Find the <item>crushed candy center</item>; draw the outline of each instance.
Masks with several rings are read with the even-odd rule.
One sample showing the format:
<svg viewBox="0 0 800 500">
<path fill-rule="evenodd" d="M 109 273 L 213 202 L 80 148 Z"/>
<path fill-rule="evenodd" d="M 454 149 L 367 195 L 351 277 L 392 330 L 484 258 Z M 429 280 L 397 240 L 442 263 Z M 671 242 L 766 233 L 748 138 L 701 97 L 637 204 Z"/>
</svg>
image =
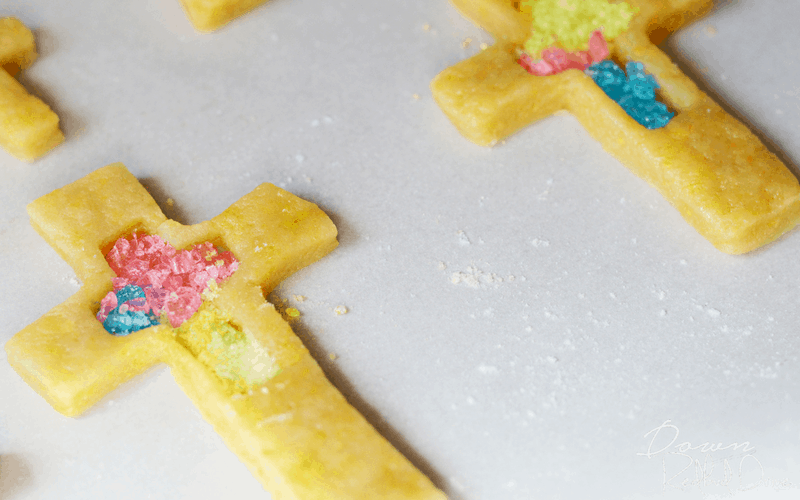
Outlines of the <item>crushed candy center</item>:
<svg viewBox="0 0 800 500">
<path fill-rule="evenodd" d="M 119 238 L 105 257 L 117 277 L 112 279 L 113 290 L 102 299 L 97 318 L 111 334 L 124 335 L 161 323 L 167 323 L 174 328 L 180 326 L 196 312 L 202 303 L 202 294 L 210 285 L 220 283 L 232 275 L 238 267 L 238 262 L 230 251 L 220 252 L 209 242 L 195 245 L 186 250 L 178 250 L 157 235 L 134 235 L 129 239 Z"/>
<path fill-rule="evenodd" d="M 612 4 L 605 0 L 522 0 L 519 10 L 532 16 L 532 34 L 524 44 L 518 62 L 528 72 L 537 76 L 549 76 L 571 69 L 578 69 L 586 72 L 598 86 L 640 124 L 649 129 L 663 128 L 674 116 L 663 103 L 657 101 L 655 91 L 659 86 L 654 77 L 646 73 L 642 63 L 631 61 L 626 66 L 627 74 L 615 63 L 608 59 L 610 52 L 607 43 L 626 31 L 636 10 L 624 2 Z"/>
<path fill-rule="evenodd" d="M 535 61 L 541 58 L 545 49 L 561 49 L 568 53 L 588 50 L 590 38 L 594 32 L 600 31 L 605 41 L 610 41 L 626 31 L 635 12 L 634 8 L 624 2 L 612 4 L 605 0 L 522 0 L 519 10 L 532 14 L 532 34 L 524 44 L 524 51 Z"/>
</svg>

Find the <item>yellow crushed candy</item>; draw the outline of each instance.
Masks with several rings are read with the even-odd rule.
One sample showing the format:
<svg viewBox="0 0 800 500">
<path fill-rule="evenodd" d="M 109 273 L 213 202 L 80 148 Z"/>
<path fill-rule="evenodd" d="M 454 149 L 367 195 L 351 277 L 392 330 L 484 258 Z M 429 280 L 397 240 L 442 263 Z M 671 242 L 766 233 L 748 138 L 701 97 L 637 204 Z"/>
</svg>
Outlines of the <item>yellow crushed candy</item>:
<svg viewBox="0 0 800 500">
<path fill-rule="evenodd" d="M 200 361 L 213 370 L 222 379 L 233 386 L 232 390 L 242 393 L 254 386 L 262 384 L 278 373 L 279 369 L 275 361 L 258 342 L 233 325 L 230 316 L 206 301 L 193 316 L 179 327 L 174 329 L 178 341 L 193 353 Z"/>
<path fill-rule="evenodd" d="M 611 41 L 626 31 L 635 11 L 628 3 L 622 2 L 613 5 L 606 0 L 523 0 L 520 5 L 522 11 L 532 14 L 532 33 L 523 45 L 525 51 L 534 59 L 538 59 L 545 48 L 558 46 L 569 52 L 588 49 L 589 36 L 596 30 L 601 29 L 605 41 Z"/>
</svg>

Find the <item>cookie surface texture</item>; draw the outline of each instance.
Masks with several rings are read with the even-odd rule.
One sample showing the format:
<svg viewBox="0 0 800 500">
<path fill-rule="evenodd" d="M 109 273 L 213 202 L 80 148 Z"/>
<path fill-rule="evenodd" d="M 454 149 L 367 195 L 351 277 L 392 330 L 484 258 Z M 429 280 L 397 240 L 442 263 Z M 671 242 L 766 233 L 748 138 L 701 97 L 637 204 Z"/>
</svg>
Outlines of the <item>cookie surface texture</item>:
<svg viewBox="0 0 800 500">
<path fill-rule="evenodd" d="M 31 161 L 43 155 L 62 142 L 65 138 L 59 128 L 59 118 L 44 102 L 28 93 L 15 77 L 20 71 L 30 66 L 37 57 L 33 33 L 16 18 L 7 17 L 0 19 L 0 83 L 0 145 L 11 154 L 24 161 Z"/>
<path fill-rule="evenodd" d="M 72 267 L 83 284 L 76 294 L 15 335 L 6 345 L 7 359 L 14 369 L 57 410 L 66 415 L 77 416 L 122 383 L 158 362 L 167 363 L 179 384 L 229 446 L 276 499 L 380 498 L 393 499 L 444 499 L 445 495 L 372 428 L 332 385 L 278 311 L 264 298 L 275 285 L 297 270 L 316 261 L 337 246 L 335 226 L 320 208 L 272 185 L 264 183 L 213 219 L 187 227 L 166 218 L 149 194 L 122 164 L 112 164 L 32 202 L 28 209 L 34 228 Z M 200 332 L 191 332 L 190 319 L 179 333 L 163 323 L 120 337 L 109 334 L 95 316 L 115 274 L 104 257 L 115 241 L 136 232 L 157 235 L 179 249 L 207 241 L 233 252 L 241 265 L 202 305 L 222 312 L 238 335 L 247 337 L 251 347 L 260 354 L 266 351 L 278 369 L 270 372 L 268 380 L 226 379 L 202 362 L 220 351 L 205 354 Z"/>
<path fill-rule="evenodd" d="M 244 14 L 266 2 L 268 0 L 180 0 L 191 22 L 197 30 L 206 32 L 216 30 L 234 19 Z"/>
<path fill-rule="evenodd" d="M 608 43 L 611 57 L 620 62 L 639 61 L 661 86 L 659 97 L 676 115 L 663 129 L 647 130 L 628 115 L 581 70 L 568 70 L 552 76 L 532 76 L 517 61 L 520 48 L 530 34 L 530 16 L 518 10 L 518 2 L 507 0 L 451 0 L 463 14 L 495 36 L 495 45 L 441 72 L 431 83 L 433 97 L 460 132 L 476 144 L 489 147 L 524 127 L 558 111 L 569 111 L 604 148 L 640 177 L 656 188 L 702 236 L 723 252 L 739 255 L 771 242 L 795 226 L 800 218 L 800 184 L 791 172 L 747 127 L 724 111 L 673 64 L 655 44 L 680 27 L 709 12 L 712 0 L 627 0 L 637 10 L 627 31 Z"/>
</svg>

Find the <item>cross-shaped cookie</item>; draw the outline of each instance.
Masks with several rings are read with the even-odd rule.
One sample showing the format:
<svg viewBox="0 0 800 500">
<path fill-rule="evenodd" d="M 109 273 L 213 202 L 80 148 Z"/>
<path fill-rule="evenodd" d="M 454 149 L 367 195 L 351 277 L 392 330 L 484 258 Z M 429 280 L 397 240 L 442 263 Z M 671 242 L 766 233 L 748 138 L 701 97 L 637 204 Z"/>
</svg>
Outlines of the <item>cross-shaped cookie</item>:
<svg viewBox="0 0 800 500">
<path fill-rule="evenodd" d="M 627 0 L 637 10 L 626 32 L 609 42 L 610 57 L 622 63 L 638 60 L 660 85 L 659 97 L 676 115 L 663 129 L 649 130 L 635 122 L 582 71 L 573 69 L 551 76 L 531 76 L 518 62 L 520 48 L 531 32 L 531 16 L 520 11 L 519 0 L 451 0 L 463 14 L 495 36 L 495 45 L 441 72 L 431 84 L 434 98 L 462 134 L 479 145 L 490 146 L 529 124 L 562 110 L 573 114 L 603 147 L 639 176 L 655 187 L 699 233 L 722 251 L 735 254 L 748 252 L 777 238 L 795 226 L 800 218 L 800 185 L 790 170 L 748 129 L 714 102 L 657 47 L 670 33 L 710 11 L 712 0 Z"/>
<path fill-rule="evenodd" d="M 32 202 L 28 208 L 33 226 L 72 267 L 83 284 L 76 294 L 15 335 L 6 345 L 8 361 L 23 378 L 60 412 L 70 416 L 79 415 L 120 384 L 160 361 L 170 366 L 175 379 L 228 444 L 276 499 L 368 498 L 415 499 L 445 499 L 443 494 L 365 421 L 329 381 L 278 311 L 264 299 L 271 289 L 290 274 L 324 256 L 337 246 L 335 226 L 320 208 L 270 184 L 262 184 L 213 219 L 187 227 L 166 218 L 141 184 L 120 164 L 112 164 Z M 165 323 L 122 336 L 110 335 L 96 317 L 102 298 L 110 291 L 115 275 L 104 256 L 116 241 L 133 233 L 157 235 L 179 249 L 208 241 L 235 254 L 240 266 L 207 301 L 230 318 L 228 323 L 248 338 L 258 354 L 266 352 L 273 362 L 268 381 L 226 380 L 207 365 L 207 345 L 192 339 L 203 332 L 178 332 Z"/>
</svg>

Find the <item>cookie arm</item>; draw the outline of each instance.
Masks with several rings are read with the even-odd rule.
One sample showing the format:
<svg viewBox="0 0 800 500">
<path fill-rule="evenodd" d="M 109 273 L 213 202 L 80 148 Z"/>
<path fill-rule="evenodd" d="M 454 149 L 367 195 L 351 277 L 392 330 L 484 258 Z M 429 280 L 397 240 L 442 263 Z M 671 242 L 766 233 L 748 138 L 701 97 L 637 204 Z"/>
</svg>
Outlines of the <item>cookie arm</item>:
<svg viewBox="0 0 800 500">
<path fill-rule="evenodd" d="M 191 22 L 197 30 L 205 32 L 216 30 L 236 18 L 266 2 L 268 0 L 180 0 Z"/>
<path fill-rule="evenodd" d="M 4 70 L 0 69 L 0 145 L 14 156 L 25 161 L 30 161 L 46 153 L 65 140 L 59 128 L 59 118 L 44 102 L 28 93 L 17 80 Z"/>
<path fill-rule="evenodd" d="M 0 63 L 7 72 L 14 76 L 19 70 L 24 69 L 31 65 L 38 55 L 36 51 L 33 33 L 18 19 L 12 17 L 0 18 Z"/>
<path fill-rule="evenodd" d="M 21 160 L 30 161 L 46 153 L 65 140 L 59 127 L 59 118 L 44 102 L 28 93 L 14 77 L 20 69 L 28 67 L 37 57 L 33 35 L 31 31 L 15 18 L 1 18 L 0 23 L 0 106 L 0 145 L 10 153 Z"/>
<path fill-rule="evenodd" d="M 567 107 L 559 89 L 566 81 L 567 73 L 544 78 L 531 77 L 516 61 L 515 45 L 498 43 L 476 55 L 444 70 L 431 83 L 432 95 L 443 111 L 464 136 L 481 146 L 492 146 L 502 139 L 530 124 Z"/>
</svg>

